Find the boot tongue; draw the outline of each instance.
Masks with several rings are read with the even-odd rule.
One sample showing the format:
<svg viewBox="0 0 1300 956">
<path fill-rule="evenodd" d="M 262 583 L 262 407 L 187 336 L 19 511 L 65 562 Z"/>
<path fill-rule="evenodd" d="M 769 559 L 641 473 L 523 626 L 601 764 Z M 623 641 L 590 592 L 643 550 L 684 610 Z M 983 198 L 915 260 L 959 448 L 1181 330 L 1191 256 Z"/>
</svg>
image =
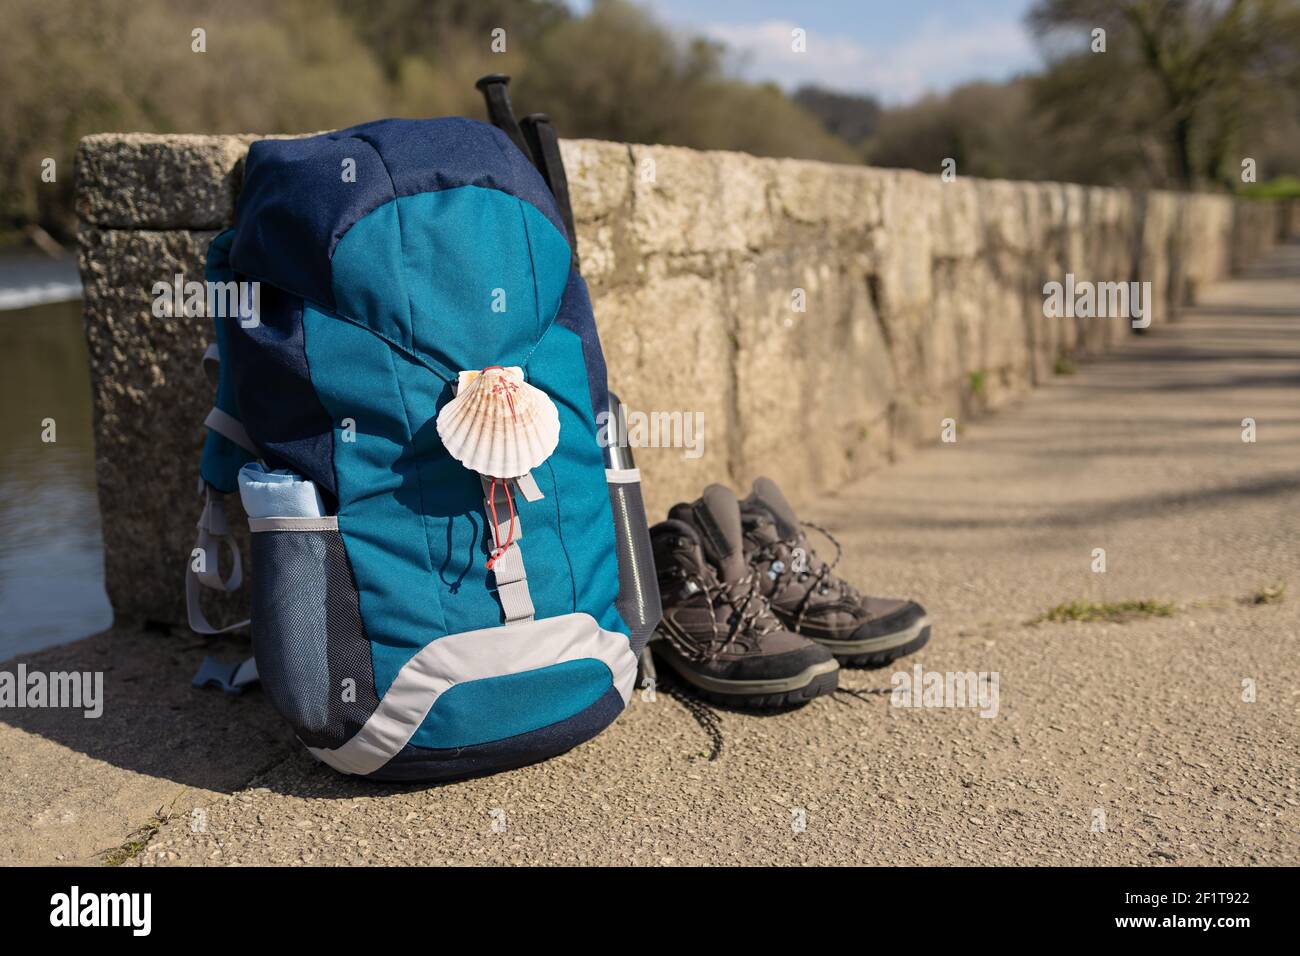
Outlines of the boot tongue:
<svg viewBox="0 0 1300 956">
<path fill-rule="evenodd" d="M 796 537 L 800 531 L 800 524 L 791 507 L 775 482 L 766 477 L 759 477 L 754 481 L 753 491 L 747 504 L 753 502 L 768 512 L 774 520 L 781 539 L 785 540 Z"/>
<path fill-rule="evenodd" d="M 728 583 L 740 580 L 747 573 L 747 563 L 743 551 L 743 537 L 739 503 L 734 493 L 723 485 L 713 484 L 704 489 L 701 499 L 689 506 L 693 524 L 698 528 L 706 554 L 718 568 L 720 580 Z"/>
</svg>

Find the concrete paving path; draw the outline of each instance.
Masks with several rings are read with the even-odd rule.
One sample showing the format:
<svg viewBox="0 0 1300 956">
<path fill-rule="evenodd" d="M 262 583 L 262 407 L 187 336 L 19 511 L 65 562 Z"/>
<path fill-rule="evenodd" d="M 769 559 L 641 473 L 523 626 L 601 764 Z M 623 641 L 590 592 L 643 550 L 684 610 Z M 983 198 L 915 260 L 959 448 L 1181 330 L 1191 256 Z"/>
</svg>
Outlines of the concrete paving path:
<svg viewBox="0 0 1300 956">
<path fill-rule="evenodd" d="M 555 761 L 486 779 L 432 788 L 379 786 L 340 778 L 296 749 L 259 692 L 240 699 L 190 692 L 185 683 L 205 644 L 190 637 L 112 633 L 29 659 L 32 667 L 108 667 L 109 708 L 98 722 L 55 712 L 0 712 L 0 862 L 126 861 L 134 865 L 243 863 L 1034 864 L 1300 864 L 1300 654 L 1300 245 L 1279 249 L 1246 276 L 1211 288 L 1181 321 L 1051 382 L 1015 408 L 962 427 L 956 444 L 936 444 L 832 497 L 795 504 L 837 533 L 845 548 L 844 574 L 873 592 L 915 595 L 936 621 L 932 645 L 896 668 L 844 672 L 841 693 L 792 713 L 768 717 L 718 710 L 668 691 L 634 703 L 608 732 Z M 897 707 L 890 704 L 891 674 L 919 665 L 926 671 L 997 674 L 997 716 L 968 707 Z M 1130 599 L 1161 613 L 1119 622 L 1028 623 L 1055 606 L 1077 601 L 1103 613 Z M 1256 442 L 1241 441 L 1245 417 L 1256 422 Z M 1097 548 L 1105 550 L 1106 572 L 1093 571 Z"/>
</svg>

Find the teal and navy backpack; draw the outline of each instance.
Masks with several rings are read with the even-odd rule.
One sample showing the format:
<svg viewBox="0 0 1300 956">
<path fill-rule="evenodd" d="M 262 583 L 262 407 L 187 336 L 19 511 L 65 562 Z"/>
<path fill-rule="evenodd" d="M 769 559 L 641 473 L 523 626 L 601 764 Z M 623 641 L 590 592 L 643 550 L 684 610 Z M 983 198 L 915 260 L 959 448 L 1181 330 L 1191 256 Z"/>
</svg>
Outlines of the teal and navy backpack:
<svg viewBox="0 0 1300 956">
<path fill-rule="evenodd" d="M 471 119 L 384 120 L 309 138 L 256 141 L 249 151 L 234 226 L 211 242 L 207 280 L 243 294 L 240 308 L 216 320 L 217 396 L 200 467 L 207 499 L 189 589 L 192 627 L 216 634 L 198 609 L 198 585 L 237 588 L 240 568 L 222 578 L 213 546 L 228 540 L 221 495 L 242 492 L 251 527 L 251 624 L 257 675 L 270 700 L 316 757 L 345 773 L 395 780 L 438 780 L 496 771 L 554 756 L 599 733 L 623 710 L 634 688 L 638 657 L 659 616 L 637 471 L 598 439 L 612 403 L 588 293 L 576 266 L 570 214 L 553 131 L 534 116 L 527 141 Z M 447 449 L 439 414 L 486 369 L 511 403 L 527 396 L 548 415 L 540 448 L 510 475 L 475 473 Z"/>
</svg>

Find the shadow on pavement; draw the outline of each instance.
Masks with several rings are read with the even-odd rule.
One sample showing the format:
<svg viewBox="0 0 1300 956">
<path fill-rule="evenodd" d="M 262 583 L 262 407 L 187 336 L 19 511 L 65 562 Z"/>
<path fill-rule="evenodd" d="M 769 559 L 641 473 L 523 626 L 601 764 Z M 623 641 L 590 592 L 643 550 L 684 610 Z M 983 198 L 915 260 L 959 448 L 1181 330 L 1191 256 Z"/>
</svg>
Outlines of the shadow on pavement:
<svg viewBox="0 0 1300 956">
<path fill-rule="evenodd" d="M 243 785 L 250 777 L 287 754 L 296 742 L 256 688 L 237 698 L 217 691 L 192 689 L 190 681 L 205 653 L 232 660 L 249 655 L 248 641 L 233 639 L 206 641 L 187 635 L 146 632 L 121 627 L 77 642 L 3 662 L 0 669 L 14 674 L 21 663 L 29 672 L 103 672 L 103 706 L 101 716 L 89 719 L 81 709 L 7 707 L 0 711 L 0 722 L 119 768 L 197 788 L 229 793 Z M 58 775 L 67 756 L 53 749 L 48 758 L 48 774 Z"/>
</svg>

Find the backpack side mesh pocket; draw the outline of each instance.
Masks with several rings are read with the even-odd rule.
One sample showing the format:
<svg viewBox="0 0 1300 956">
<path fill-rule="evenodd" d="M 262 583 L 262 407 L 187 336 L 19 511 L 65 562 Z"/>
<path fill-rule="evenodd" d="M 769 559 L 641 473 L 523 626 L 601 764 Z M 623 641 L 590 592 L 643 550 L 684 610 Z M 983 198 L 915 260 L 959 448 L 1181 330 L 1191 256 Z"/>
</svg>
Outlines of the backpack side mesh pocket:
<svg viewBox="0 0 1300 956">
<path fill-rule="evenodd" d="M 266 530 L 253 532 L 251 590 L 253 644 L 261 681 L 274 707 L 292 725 L 299 738 L 311 747 L 334 747 L 352 737 L 379 705 L 375 693 L 371 647 L 361 619 L 357 591 L 342 538 L 337 530 Z"/>
</svg>

